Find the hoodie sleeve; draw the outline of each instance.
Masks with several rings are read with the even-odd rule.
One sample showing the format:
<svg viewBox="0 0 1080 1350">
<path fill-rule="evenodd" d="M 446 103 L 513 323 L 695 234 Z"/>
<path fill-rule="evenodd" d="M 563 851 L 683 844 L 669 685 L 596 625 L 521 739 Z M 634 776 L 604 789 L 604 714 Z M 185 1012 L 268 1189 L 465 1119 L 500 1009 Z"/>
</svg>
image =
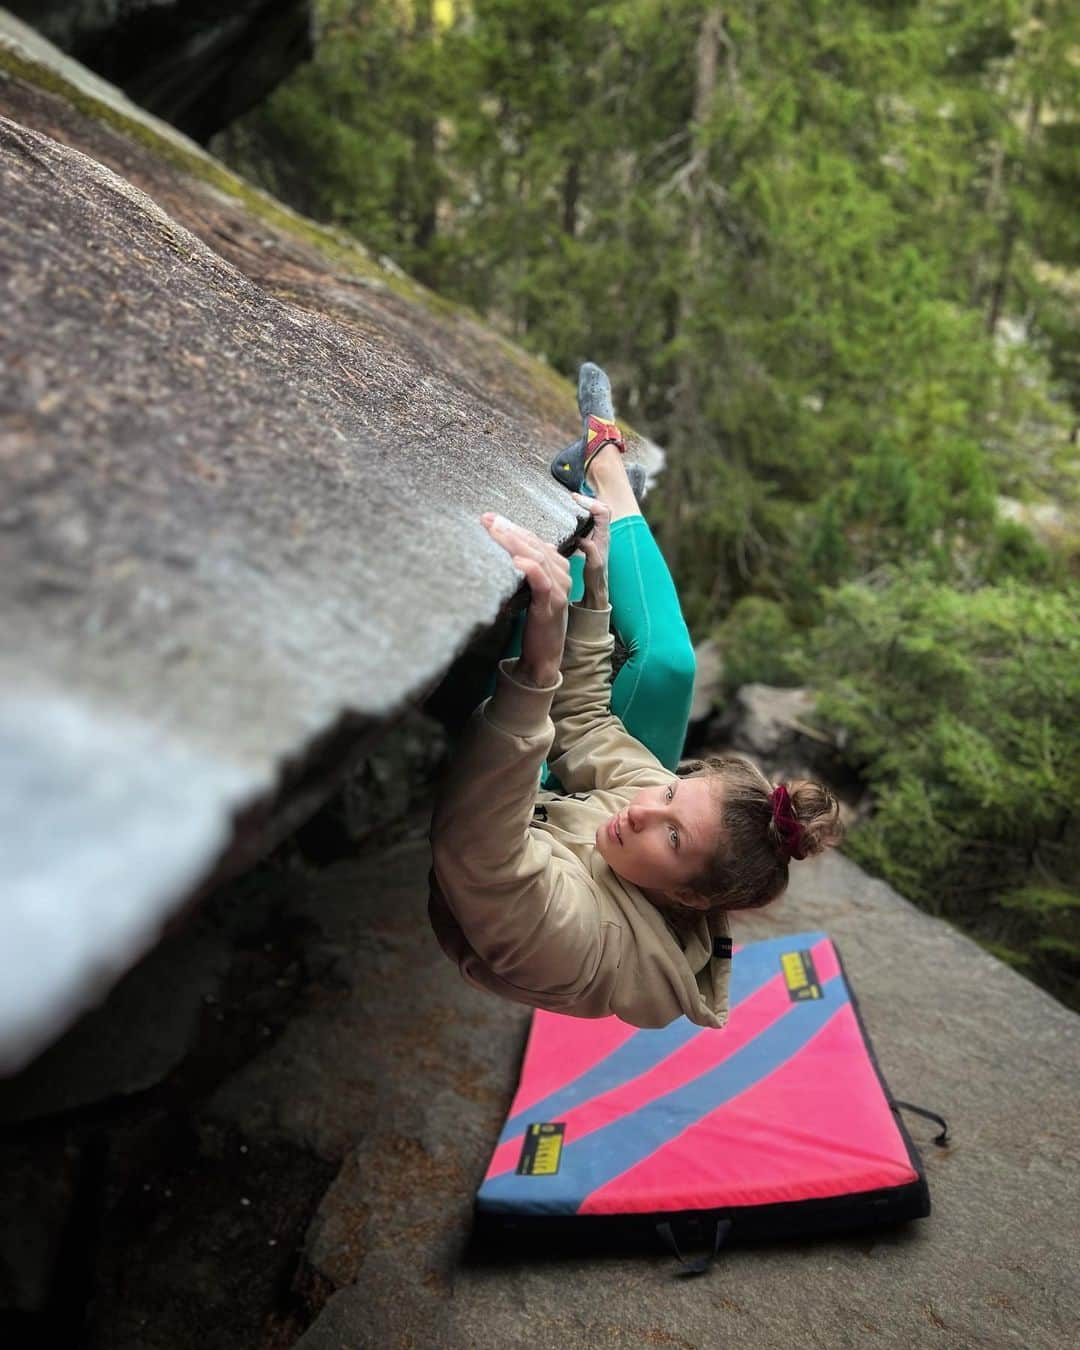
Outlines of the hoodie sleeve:
<svg viewBox="0 0 1080 1350">
<path fill-rule="evenodd" d="M 438 793 L 431 829 L 433 867 L 442 895 L 473 950 L 497 974 L 522 988 L 572 993 L 588 984 L 600 960 L 600 918 L 587 876 L 553 854 L 548 837 L 530 829 L 541 767 L 554 736 L 548 710 L 563 681 L 543 690 L 516 679 L 517 660 L 511 659 L 499 663 L 495 693 L 475 712 L 457 746 Z"/>
<path fill-rule="evenodd" d="M 548 757 L 551 770 L 569 792 L 629 788 L 669 782 L 674 775 L 639 741 L 632 736 L 611 710 L 611 662 L 614 640 L 610 632 L 611 606 L 596 611 L 577 604 L 570 606 L 560 688 L 556 691 L 551 710 L 555 734 Z"/>
</svg>

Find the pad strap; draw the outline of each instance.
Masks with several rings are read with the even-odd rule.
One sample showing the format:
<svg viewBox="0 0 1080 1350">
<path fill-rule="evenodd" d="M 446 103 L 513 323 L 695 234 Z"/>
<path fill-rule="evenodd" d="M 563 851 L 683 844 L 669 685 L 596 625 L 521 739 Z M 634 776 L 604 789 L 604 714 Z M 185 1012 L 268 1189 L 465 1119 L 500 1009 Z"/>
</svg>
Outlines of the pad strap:
<svg viewBox="0 0 1080 1350">
<path fill-rule="evenodd" d="M 891 1103 L 893 1109 L 905 1109 L 942 1126 L 941 1133 L 934 1138 L 933 1142 L 937 1145 L 943 1147 L 947 1146 L 949 1141 L 948 1126 L 946 1120 L 941 1116 L 928 1110 L 909 1103 L 894 1099 Z"/>
<path fill-rule="evenodd" d="M 721 1246 L 730 1234 L 733 1223 L 729 1220 L 717 1220 L 712 1251 L 699 1258 L 689 1261 L 684 1258 L 679 1248 L 671 1222 L 657 1223 L 656 1230 L 663 1243 L 676 1257 L 683 1268 L 675 1273 L 681 1277 L 703 1274 L 708 1270 L 719 1251 Z"/>
</svg>

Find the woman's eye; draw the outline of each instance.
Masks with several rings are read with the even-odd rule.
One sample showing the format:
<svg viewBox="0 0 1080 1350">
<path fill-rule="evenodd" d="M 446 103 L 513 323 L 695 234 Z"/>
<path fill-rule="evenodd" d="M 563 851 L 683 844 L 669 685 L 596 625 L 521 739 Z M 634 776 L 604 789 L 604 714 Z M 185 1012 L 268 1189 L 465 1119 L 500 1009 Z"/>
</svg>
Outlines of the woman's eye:
<svg viewBox="0 0 1080 1350">
<path fill-rule="evenodd" d="M 678 832 L 674 829 L 669 830 L 669 837 L 673 847 L 677 849 L 679 845 L 679 839 Z"/>
<path fill-rule="evenodd" d="M 669 803 L 673 799 L 674 791 L 672 785 L 669 785 L 666 790 L 666 799 Z"/>
</svg>

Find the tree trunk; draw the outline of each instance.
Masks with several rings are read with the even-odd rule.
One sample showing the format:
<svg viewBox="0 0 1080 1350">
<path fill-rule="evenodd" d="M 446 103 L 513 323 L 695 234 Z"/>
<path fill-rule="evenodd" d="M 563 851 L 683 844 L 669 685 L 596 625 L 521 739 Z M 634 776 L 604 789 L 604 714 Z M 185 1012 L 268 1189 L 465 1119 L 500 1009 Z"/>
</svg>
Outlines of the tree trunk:
<svg viewBox="0 0 1080 1350">
<path fill-rule="evenodd" d="M 580 191 L 580 160 L 576 151 L 567 166 L 563 184 L 563 232 L 572 238 L 576 237 L 578 204 Z"/>
<path fill-rule="evenodd" d="M 987 316 L 987 331 L 990 336 L 994 336 L 1004 308 L 1007 293 L 1011 263 L 1021 224 L 1019 210 L 1011 208 L 1003 224 L 997 269 L 991 292 Z M 1022 184 L 1026 164 L 1038 129 L 1042 100 L 1036 95 L 1029 105 L 1025 136 L 1023 157 L 1015 163 L 1013 178 L 1016 185 Z"/>
<path fill-rule="evenodd" d="M 703 15 L 697 41 L 695 93 L 692 121 L 693 151 L 683 172 L 686 201 L 686 267 L 678 298 L 677 335 L 685 340 L 689 339 L 696 317 L 695 281 L 699 276 L 703 253 L 705 199 L 708 171 L 707 129 L 715 98 L 718 56 L 722 38 L 727 39 L 719 6 L 710 6 Z M 688 341 L 677 361 L 670 434 L 673 461 L 668 470 L 667 501 L 662 542 L 671 570 L 677 570 L 694 492 L 701 447 L 702 419 L 698 353 L 692 341 Z"/>
<path fill-rule="evenodd" d="M 436 237 L 439 197 L 439 185 L 436 158 L 436 110 L 432 106 L 413 120 L 414 166 L 414 199 L 415 205 L 413 243 L 418 252 L 425 254 Z M 415 12 L 413 40 L 417 48 L 421 49 L 431 44 L 434 36 L 433 0 L 415 0 Z M 422 258 L 418 269 L 422 280 L 431 281 L 430 270 Z"/>
</svg>

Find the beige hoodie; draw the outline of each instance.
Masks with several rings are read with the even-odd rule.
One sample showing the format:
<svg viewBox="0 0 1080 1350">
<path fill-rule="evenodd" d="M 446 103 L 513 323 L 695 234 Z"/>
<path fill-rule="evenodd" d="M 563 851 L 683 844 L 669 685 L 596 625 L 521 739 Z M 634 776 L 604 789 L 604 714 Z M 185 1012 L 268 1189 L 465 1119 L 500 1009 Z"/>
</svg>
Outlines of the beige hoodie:
<svg viewBox="0 0 1080 1350">
<path fill-rule="evenodd" d="M 595 848 L 595 829 L 627 804 L 640 787 L 671 782 L 675 777 L 610 713 L 611 611 L 570 606 L 563 671 L 556 686 L 540 690 L 515 679 L 516 659 L 500 662 L 494 694 L 472 715 L 440 788 L 431 828 L 433 863 L 430 919 L 441 945 L 470 983 L 518 1002 L 580 1017 L 617 1016 L 636 1027 L 663 1027 L 681 1015 L 702 1026 L 722 1027 L 727 1019 L 731 937 L 724 913 L 715 912 L 678 937 L 660 912 L 636 886 L 618 877 Z M 568 795 L 538 790 L 540 768 L 546 757 Z"/>
</svg>

